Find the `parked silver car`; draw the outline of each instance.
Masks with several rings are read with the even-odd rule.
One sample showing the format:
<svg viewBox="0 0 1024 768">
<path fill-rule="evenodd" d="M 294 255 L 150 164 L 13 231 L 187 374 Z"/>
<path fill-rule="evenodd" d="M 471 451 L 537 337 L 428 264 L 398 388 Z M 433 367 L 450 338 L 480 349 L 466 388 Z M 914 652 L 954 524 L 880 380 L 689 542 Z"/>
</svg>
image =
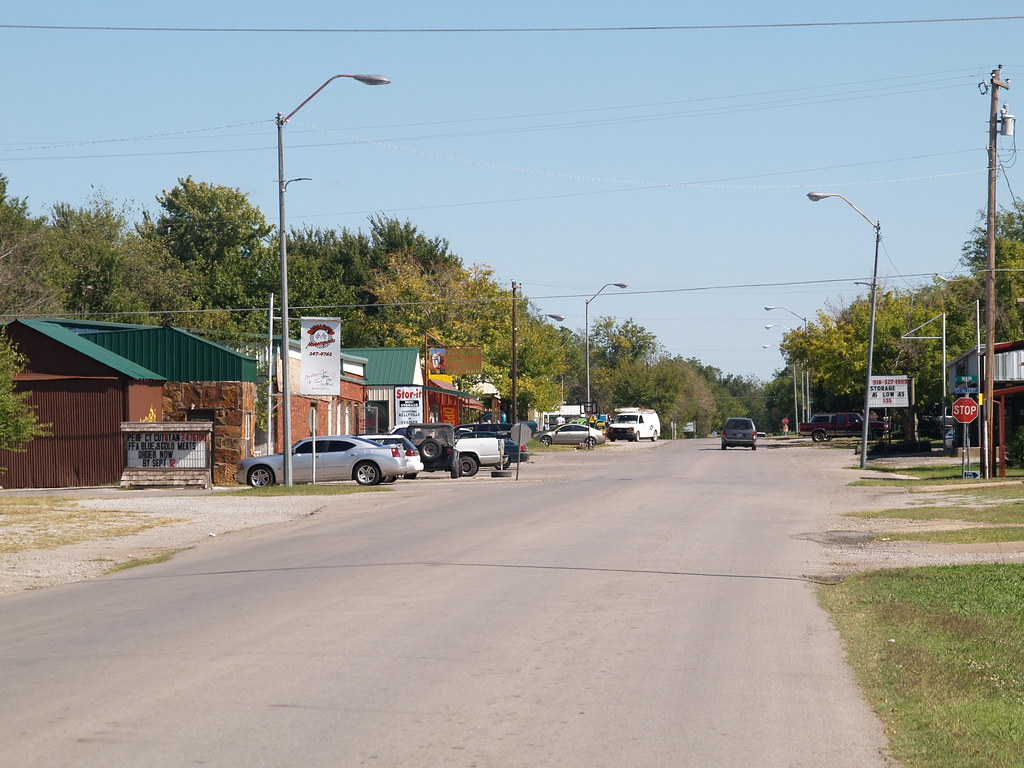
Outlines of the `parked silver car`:
<svg viewBox="0 0 1024 768">
<path fill-rule="evenodd" d="M 401 450 L 394 446 L 385 446 L 361 437 L 343 435 L 316 437 L 314 454 L 314 438 L 307 438 L 296 442 L 292 448 L 292 483 L 312 483 L 315 465 L 315 479 L 321 482 L 354 480 L 361 485 L 378 485 L 387 478 L 396 477 L 406 472 Z M 236 482 L 257 487 L 270 486 L 284 481 L 284 458 L 283 453 L 245 459 L 238 463 L 235 475 Z"/>
<path fill-rule="evenodd" d="M 361 437 L 384 445 L 397 447 L 402 454 L 405 470 L 401 475 L 406 479 L 414 479 L 418 473 L 424 471 L 424 465 L 417 448 L 409 439 L 399 434 L 369 434 Z M 388 478 L 383 481 L 388 483 Z"/>
<path fill-rule="evenodd" d="M 591 447 L 605 442 L 606 438 L 600 430 L 581 424 L 567 424 L 542 432 L 535 437 L 542 445 L 586 445 Z"/>
<path fill-rule="evenodd" d="M 752 419 L 735 417 L 727 419 L 722 429 L 721 438 L 721 447 L 723 451 L 732 446 L 742 446 L 749 447 L 753 450 L 757 450 L 757 443 L 758 433 Z"/>
</svg>

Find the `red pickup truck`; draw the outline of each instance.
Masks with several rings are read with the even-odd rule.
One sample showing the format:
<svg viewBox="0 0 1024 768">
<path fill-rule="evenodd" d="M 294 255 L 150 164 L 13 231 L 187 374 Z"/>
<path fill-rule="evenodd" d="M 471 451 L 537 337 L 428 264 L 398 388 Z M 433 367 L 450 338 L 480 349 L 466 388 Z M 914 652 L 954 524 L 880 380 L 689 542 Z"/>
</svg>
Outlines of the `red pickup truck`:
<svg viewBox="0 0 1024 768">
<path fill-rule="evenodd" d="M 799 424 L 799 434 L 811 437 L 814 442 L 822 442 L 830 440 L 834 437 L 859 436 L 863 435 L 863 420 L 860 414 L 851 412 L 841 412 L 828 414 L 815 414 L 809 422 Z M 872 420 L 869 424 L 869 437 L 873 440 L 880 440 L 886 430 L 885 422 L 878 420 Z"/>
</svg>

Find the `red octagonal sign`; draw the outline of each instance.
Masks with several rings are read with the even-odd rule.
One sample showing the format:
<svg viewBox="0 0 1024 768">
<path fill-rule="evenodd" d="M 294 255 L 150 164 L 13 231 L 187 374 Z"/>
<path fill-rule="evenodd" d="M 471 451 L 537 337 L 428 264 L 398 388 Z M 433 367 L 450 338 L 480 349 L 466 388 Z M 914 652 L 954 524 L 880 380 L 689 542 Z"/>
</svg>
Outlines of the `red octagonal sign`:
<svg viewBox="0 0 1024 768">
<path fill-rule="evenodd" d="M 977 402 L 971 398 L 967 397 L 961 397 L 954 402 L 952 408 L 952 416 L 957 422 L 966 424 L 972 422 L 977 418 L 979 408 Z"/>
</svg>

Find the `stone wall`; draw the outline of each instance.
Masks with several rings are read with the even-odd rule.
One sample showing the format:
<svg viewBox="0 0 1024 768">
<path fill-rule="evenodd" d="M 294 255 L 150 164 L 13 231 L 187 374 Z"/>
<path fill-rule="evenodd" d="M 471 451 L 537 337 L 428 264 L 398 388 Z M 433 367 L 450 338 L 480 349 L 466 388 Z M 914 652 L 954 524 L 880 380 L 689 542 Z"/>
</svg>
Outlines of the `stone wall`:
<svg viewBox="0 0 1024 768">
<path fill-rule="evenodd" d="M 255 384 L 248 382 L 167 382 L 163 389 L 163 419 L 171 421 L 208 420 L 213 422 L 213 481 L 215 485 L 233 485 L 235 468 L 238 462 L 252 455 L 255 421 Z"/>
</svg>

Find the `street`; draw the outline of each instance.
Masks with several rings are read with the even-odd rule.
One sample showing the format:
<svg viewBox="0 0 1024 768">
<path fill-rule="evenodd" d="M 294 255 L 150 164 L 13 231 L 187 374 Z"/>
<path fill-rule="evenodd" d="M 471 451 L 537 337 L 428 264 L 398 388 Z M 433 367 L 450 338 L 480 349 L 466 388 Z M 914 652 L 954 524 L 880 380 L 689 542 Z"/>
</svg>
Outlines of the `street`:
<svg viewBox="0 0 1024 768">
<path fill-rule="evenodd" d="M 795 448 L 721 451 L 713 439 L 546 455 L 567 466 L 560 479 L 537 481 L 526 464 L 520 481 L 406 481 L 388 504 L 361 512 L 357 496 L 324 499 L 325 509 L 302 523 L 218 540 L 159 564 L 0 600 L 0 749 L 3 765 L 98 766 L 419 766 L 605 768 L 644 766 L 861 768 L 887 765 L 883 731 L 846 668 L 837 635 L 816 602 L 814 577 L 828 570 L 822 546 L 805 537 L 841 508 L 847 480 L 834 452 Z"/>
</svg>

